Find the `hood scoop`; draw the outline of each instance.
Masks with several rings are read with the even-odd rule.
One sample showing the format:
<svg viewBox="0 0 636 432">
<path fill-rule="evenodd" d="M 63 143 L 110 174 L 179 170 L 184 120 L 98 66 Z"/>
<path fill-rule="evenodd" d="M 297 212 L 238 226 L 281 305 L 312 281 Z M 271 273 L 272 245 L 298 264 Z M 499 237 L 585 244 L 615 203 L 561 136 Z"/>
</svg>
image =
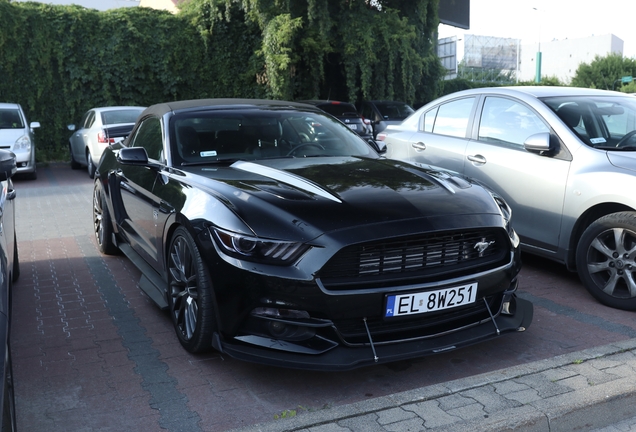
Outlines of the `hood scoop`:
<svg viewBox="0 0 636 432">
<path fill-rule="evenodd" d="M 339 203 L 343 202 L 340 199 L 328 191 L 320 187 L 314 183 L 302 177 L 283 171 L 250 162 L 238 161 L 231 165 L 231 168 L 263 176 L 291 186 L 304 191 L 330 200 Z"/>
</svg>

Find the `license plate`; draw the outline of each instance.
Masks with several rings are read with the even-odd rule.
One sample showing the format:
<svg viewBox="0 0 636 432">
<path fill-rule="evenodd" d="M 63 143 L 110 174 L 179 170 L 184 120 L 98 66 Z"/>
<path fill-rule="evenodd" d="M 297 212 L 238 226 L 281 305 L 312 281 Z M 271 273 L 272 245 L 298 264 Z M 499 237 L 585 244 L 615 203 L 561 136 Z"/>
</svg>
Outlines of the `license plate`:
<svg viewBox="0 0 636 432">
<path fill-rule="evenodd" d="M 474 303 L 476 299 L 477 289 L 477 282 L 471 284 L 438 290 L 388 296 L 385 311 L 385 317 L 403 316 L 430 312 L 453 308 L 469 304 Z"/>
<path fill-rule="evenodd" d="M 357 125 L 355 124 L 349 124 L 347 125 L 350 129 L 354 130 L 357 130 Z"/>
</svg>

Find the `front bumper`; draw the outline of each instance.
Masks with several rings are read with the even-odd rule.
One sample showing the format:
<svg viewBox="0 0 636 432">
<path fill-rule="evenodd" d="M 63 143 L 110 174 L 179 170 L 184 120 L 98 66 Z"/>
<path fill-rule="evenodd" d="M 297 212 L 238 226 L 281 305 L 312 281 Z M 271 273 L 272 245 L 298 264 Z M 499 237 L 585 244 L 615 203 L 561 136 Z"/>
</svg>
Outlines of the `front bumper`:
<svg viewBox="0 0 636 432">
<path fill-rule="evenodd" d="M 293 352 L 276 349 L 280 342 L 279 340 L 262 338 L 260 346 L 244 343 L 236 339 L 224 341 L 217 337 L 213 344 L 217 350 L 237 359 L 279 367 L 326 371 L 342 371 L 370 365 L 387 363 L 435 354 L 468 346 L 495 338 L 506 333 L 523 331 L 530 326 L 533 316 L 533 304 L 511 294 L 513 315 L 500 314 L 478 324 L 432 337 L 377 345 L 370 342 L 360 346 L 349 346 L 341 344 L 318 355 Z M 370 341 L 374 340 L 371 334 Z M 269 343 L 270 347 L 265 346 Z"/>
</svg>

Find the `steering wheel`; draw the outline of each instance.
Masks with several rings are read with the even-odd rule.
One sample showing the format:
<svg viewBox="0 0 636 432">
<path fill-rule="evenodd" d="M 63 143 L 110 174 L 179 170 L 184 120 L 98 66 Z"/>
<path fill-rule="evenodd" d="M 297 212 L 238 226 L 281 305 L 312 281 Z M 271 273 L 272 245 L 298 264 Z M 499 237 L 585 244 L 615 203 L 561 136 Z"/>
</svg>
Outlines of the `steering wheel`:
<svg viewBox="0 0 636 432">
<path fill-rule="evenodd" d="M 636 134 L 636 130 L 633 130 L 622 137 L 617 143 L 615 147 L 621 147 L 621 145 L 628 141 L 630 138 Z"/>
<path fill-rule="evenodd" d="M 310 142 L 308 143 L 303 143 L 295 147 L 289 152 L 288 152 L 286 156 L 291 156 L 295 154 L 295 152 L 301 148 L 305 147 L 310 146 L 316 147 L 322 150 L 326 150 L 325 149 L 322 145 L 315 143 Z"/>
</svg>

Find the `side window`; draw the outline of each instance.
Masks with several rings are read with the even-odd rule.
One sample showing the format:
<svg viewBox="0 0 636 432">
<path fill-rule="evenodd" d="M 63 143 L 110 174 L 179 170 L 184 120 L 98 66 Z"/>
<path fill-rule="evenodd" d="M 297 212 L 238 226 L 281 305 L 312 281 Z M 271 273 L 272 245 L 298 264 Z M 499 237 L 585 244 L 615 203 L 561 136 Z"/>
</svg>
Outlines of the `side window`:
<svg viewBox="0 0 636 432">
<path fill-rule="evenodd" d="M 364 102 L 362 107 L 362 111 L 361 113 L 364 118 L 374 121 L 376 120 L 375 112 L 373 110 L 372 106 L 368 103 Z"/>
<path fill-rule="evenodd" d="M 511 144 L 517 147 L 523 147 L 524 142 L 532 135 L 543 132 L 550 132 L 549 128 L 537 114 L 525 105 L 510 99 L 497 97 L 486 97 L 483 108 L 479 128 L 479 140 L 495 143 Z"/>
<path fill-rule="evenodd" d="M 94 111 L 88 111 L 85 115 L 81 123 L 83 128 L 89 128 L 91 127 L 93 123 L 95 118 L 95 114 Z"/>
<path fill-rule="evenodd" d="M 150 159 L 161 160 L 163 145 L 161 124 L 159 118 L 151 117 L 142 122 L 133 138 L 132 147 L 144 147 Z"/>
<path fill-rule="evenodd" d="M 476 98 L 472 97 L 452 101 L 439 106 L 434 122 L 432 132 L 436 134 L 465 138 L 466 134 L 471 112 Z M 425 123 L 426 126 L 426 118 Z"/>
<path fill-rule="evenodd" d="M 431 110 L 426 112 L 423 117 L 423 131 L 426 132 L 432 133 L 433 132 L 433 128 L 438 109 L 438 107 L 435 107 L 435 108 Z"/>
</svg>

